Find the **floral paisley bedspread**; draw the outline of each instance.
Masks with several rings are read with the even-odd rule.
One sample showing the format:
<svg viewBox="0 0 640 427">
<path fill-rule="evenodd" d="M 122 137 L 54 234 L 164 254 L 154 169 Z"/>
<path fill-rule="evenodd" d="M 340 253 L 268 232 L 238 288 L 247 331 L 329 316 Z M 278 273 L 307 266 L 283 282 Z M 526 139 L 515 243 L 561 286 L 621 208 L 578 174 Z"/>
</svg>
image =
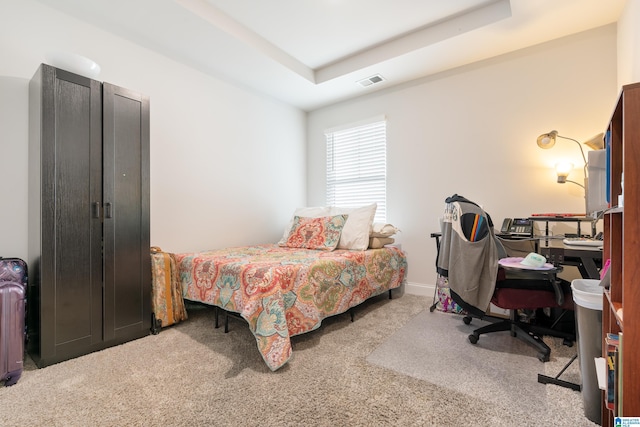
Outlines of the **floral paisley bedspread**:
<svg viewBox="0 0 640 427">
<path fill-rule="evenodd" d="M 400 286 L 404 279 L 407 263 L 404 253 L 396 247 L 387 247 L 362 251 L 337 250 L 333 251 L 321 251 L 280 247 L 276 245 L 255 246 L 232 248 L 196 253 L 175 254 L 185 299 L 217 306 L 229 311 L 239 313 L 247 322 L 256 339 L 258 348 L 264 360 L 271 370 L 277 370 L 290 359 L 292 352 L 290 337 L 316 329 L 324 318 L 344 312 L 371 297 Z"/>
</svg>

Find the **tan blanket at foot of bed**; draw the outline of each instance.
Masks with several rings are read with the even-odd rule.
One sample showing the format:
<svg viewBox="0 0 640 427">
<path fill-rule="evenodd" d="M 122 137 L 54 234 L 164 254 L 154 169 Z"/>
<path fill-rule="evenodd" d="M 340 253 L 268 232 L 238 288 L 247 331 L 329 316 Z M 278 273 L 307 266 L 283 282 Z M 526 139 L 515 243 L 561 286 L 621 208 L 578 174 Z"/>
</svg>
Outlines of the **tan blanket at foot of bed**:
<svg viewBox="0 0 640 427">
<path fill-rule="evenodd" d="M 165 327 L 187 319 L 187 314 L 184 303 L 182 293 L 182 288 L 178 276 L 174 254 L 163 252 L 158 247 L 151 247 L 151 253 L 152 275 L 152 310 L 156 318 L 162 322 L 161 326 Z"/>
</svg>

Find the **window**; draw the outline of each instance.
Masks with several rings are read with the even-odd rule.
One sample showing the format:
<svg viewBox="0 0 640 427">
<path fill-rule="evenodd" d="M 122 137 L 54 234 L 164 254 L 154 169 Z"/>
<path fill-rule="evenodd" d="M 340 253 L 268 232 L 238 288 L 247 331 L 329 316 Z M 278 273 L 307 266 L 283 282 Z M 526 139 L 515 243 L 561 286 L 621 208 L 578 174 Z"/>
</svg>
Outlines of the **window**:
<svg viewBox="0 0 640 427">
<path fill-rule="evenodd" d="M 326 132 L 327 148 L 327 174 L 326 191 L 327 205 L 341 207 L 358 207 L 377 202 L 375 222 L 386 222 L 386 121 L 384 117 L 379 117 L 364 123 Z"/>
</svg>

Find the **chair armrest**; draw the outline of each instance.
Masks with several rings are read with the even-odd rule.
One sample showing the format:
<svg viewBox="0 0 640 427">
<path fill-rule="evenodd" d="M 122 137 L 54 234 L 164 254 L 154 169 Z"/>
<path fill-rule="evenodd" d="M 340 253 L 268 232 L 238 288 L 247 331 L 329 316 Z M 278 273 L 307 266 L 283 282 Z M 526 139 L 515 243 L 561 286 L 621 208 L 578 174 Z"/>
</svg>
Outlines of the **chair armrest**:
<svg viewBox="0 0 640 427">
<path fill-rule="evenodd" d="M 564 292 L 562 289 L 560 280 L 556 278 L 555 273 L 553 276 L 549 278 L 550 281 L 556 297 L 556 301 L 558 305 L 558 306 L 562 306 L 564 304 L 565 296 Z"/>
<path fill-rule="evenodd" d="M 542 284 L 547 283 L 551 288 L 555 295 L 555 300 L 558 306 L 562 306 L 565 301 L 565 293 L 562 287 L 563 280 L 558 278 L 556 274 L 563 270 L 560 268 L 552 270 L 537 270 L 515 269 L 505 269 L 500 267 L 497 281 L 498 287 L 504 287 L 535 289 L 539 289 L 546 286 Z M 545 290 L 549 290 L 548 285 Z M 500 286 L 501 282 L 505 285 Z"/>
</svg>

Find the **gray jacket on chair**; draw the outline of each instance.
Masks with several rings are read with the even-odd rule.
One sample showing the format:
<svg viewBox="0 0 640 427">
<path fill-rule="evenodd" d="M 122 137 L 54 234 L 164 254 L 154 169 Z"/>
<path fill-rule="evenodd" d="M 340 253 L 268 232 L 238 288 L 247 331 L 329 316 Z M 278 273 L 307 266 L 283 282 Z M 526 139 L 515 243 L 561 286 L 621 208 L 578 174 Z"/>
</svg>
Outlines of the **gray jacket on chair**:
<svg viewBox="0 0 640 427">
<path fill-rule="evenodd" d="M 437 262 L 437 272 L 448 279 L 449 288 L 454 292 L 466 303 L 484 312 L 488 307 L 495 288 L 498 269 L 499 254 L 492 223 L 489 216 L 480 206 L 456 194 L 446 199 L 446 207 L 442 225 L 442 233 Z"/>
</svg>

